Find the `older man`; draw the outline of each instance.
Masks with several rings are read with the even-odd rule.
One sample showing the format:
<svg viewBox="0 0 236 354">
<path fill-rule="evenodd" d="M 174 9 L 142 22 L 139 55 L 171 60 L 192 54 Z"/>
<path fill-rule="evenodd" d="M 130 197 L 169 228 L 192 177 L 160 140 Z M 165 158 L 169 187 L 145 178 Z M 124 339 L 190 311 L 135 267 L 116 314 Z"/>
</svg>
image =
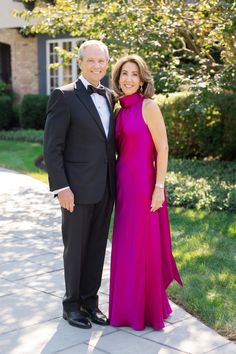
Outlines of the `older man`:
<svg viewBox="0 0 236 354">
<path fill-rule="evenodd" d="M 91 322 L 103 325 L 108 325 L 107 317 L 98 309 L 98 291 L 100 286 L 110 219 L 113 205 L 115 185 L 114 178 L 115 156 L 114 129 L 114 119 L 112 111 L 113 99 L 111 92 L 100 84 L 100 80 L 105 76 L 109 60 L 109 54 L 106 45 L 99 41 L 91 40 L 83 43 L 79 49 L 78 62 L 81 70 L 81 74 L 76 82 L 56 89 L 52 93 L 49 100 L 44 141 L 44 155 L 49 177 L 50 190 L 57 194 L 62 212 L 62 232 L 64 248 L 65 295 L 63 301 L 63 316 L 71 325 L 82 328 L 91 328 Z"/>
</svg>

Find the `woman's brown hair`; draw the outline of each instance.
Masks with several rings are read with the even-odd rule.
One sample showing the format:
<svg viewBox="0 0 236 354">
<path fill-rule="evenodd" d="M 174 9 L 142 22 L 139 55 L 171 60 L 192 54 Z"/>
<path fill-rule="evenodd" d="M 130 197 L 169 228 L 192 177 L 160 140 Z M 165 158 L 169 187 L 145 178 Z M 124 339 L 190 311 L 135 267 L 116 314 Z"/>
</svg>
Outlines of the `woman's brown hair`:
<svg viewBox="0 0 236 354">
<path fill-rule="evenodd" d="M 138 55 L 134 54 L 130 55 L 127 55 L 119 59 L 117 63 L 114 66 L 112 72 L 112 83 L 113 89 L 118 96 L 119 97 L 124 95 L 124 94 L 120 88 L 119 81 L 122 68 L 125 63 L 130 62 L 135 63 L 138 67 L 139 71 L 140 79 L 143 83 L 142 89 L 142 93 L 140 89 L 140 93 L 146 98 L 152 98 L 155 92 L 154 85 L 154 81 L 150 71 L 146 63 L 143 58 Z"/>
</svg>

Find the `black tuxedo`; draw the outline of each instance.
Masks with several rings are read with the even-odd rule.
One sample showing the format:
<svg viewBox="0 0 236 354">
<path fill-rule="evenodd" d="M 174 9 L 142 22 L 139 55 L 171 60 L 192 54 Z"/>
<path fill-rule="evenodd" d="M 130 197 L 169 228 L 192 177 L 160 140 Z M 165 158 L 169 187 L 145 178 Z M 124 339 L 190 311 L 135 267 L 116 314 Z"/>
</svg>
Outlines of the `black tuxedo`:
<svg viewBox="0 0 236 354">
<path fill-rule="evenodd" d="M 110 117 L 108 137 L 106 137 L 102 122 L 91 97 L 80 80 L 60 88 L 53 91 L 49 99 L 44 141 L 44 157 L 49 177 L 50 190 L 53 191 L 69 185 L 75 197 L 75 208 L 73 214 L 62 208 L 62 230 L 64 246 L 64 260 L 66 292 L 63 302 L 65 310 L 75 308 L 80 305 L 97 306 L 97 292 L 100 285 L 107 238 L 115 191 L 115 153 L 114 130 L 115 123 L 112 111 L 113 105 L 113 97 L 109 89 L 106 89 L 106 99 L 110 113 Z"/>
<path fill-rule="evenodd" d="M 109 180 L 112 195 L 114 196 L 115 187 L 114 182 L 115 153 L 114 136 L 114 128 L 115 122 L 112 111 L 113 98 L 111 93 L 107 88 L 107 99 L 109 106 L 111 116 L 110 121 L 108 138 L 106 137 L 101 120 L 91 97 L 87 92 L 82 82 L 79 80 L 75 83 L 73 83 L 56 90 L 52 93 L 49 100 L 44 142 L 44 154 L 49 176 L 50 191 L 56 190 L 66 186 L 70 186 L 75 196 L 75 201 L 84 204 L 96 203 L 102 198 L 106 183 L 107 177 L 107 170 L 109 170 Z"/>
</svg>

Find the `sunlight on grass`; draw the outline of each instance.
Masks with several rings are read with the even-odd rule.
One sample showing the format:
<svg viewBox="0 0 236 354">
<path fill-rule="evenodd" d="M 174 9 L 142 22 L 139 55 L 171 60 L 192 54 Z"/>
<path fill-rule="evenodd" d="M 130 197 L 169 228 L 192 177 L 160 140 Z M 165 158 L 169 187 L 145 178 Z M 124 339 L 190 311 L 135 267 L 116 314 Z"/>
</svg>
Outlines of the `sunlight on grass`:
<svg viewBox="0 0 236 354">
<path fill-rule="evenodd" d="M 43 171 L 36 167 L 34 162 L 38 157 L 42 155 L 42 145 L 38 143 L 23 142 L 7 141 L 0 140 L 0 166 L 6 168 L 18 171 L 24 173 L 45 183 L 47 183 L 47 173 Z"/>
<path fill-rule="evenodd" d="M 187 210 L 183 208 L 170 208 L 170 216 L 172 235 L 173 252 L 179 268 L 184 285 L 183 289 L 173 283 L 169 289 L 169 294 L 173 301 L 181 305 L 188 311 L 202 320 L 223 335 L 227 336 L 232 339 L 236 339 L 236 311 L 235 304 L 236 282 L 236 266 L 235 261 L 236 247 L 235 243 L 236 233 L 236 215 L 225 212 L 211 212 L 205 211 Z"/>
<path fill-rule="evenodd" d="M 39 180 L 44 183 L 48 184 L 48 176 L 46 172 L 40 171 L 38 172 L 28 173 L 26 174 L 32 177 Z"/>
<path fill-rule="evenodd" d="M 38 143 L 19 142 L 11 141 L 0 141 L 0 161 L 1 165 L 12 169 L 16 169 L 22 171 L 31 172 L 38 171 L 38 168 L 34 164 L 34 160 L 42 154 L 42 145 Z"/>
</svg>

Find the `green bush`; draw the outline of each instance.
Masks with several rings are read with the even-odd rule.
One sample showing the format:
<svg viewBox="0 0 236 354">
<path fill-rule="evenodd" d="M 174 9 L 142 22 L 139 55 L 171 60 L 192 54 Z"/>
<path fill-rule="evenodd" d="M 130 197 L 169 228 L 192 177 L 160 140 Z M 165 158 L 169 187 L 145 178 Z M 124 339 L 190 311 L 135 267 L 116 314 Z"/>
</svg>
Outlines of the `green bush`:
<svg viewBox="0 0 236 354">
<path fill-rule="evenodd" d="M 223 159 L 228 160 L 236 158 L 236 95 L 228 95 L 220 94 L 215 97 L 217 102 L 223 122 L 223 127 L 224 131 L 223 132 L 222 151 L 222 155 Z"/>
<path fill-rule="evenodd" d="M 28 129 L 26 130 L 22 129 L 18 129 L 20 130 L 1 131 L 0 132 L 0 140 L 4 140 L 21 141 L 34 142 L 39 143 L 43 143 L 43 139 L 44 131 L 42 130 Z"/>
<path fill-rule="evenodd" d="M 20 105 L 18 103 L 17 105 L 13 105 L 13 116 L 12 121 L 10 127 L 10 129 L 15 128 L 19 128 L 20 125 L 19 118 Z"/>
<path fill-rule="evenodd" d="M 0 80 L 0 96 L 5 95 L 11 96 L 12 98 L 12 93 L 10 89 L 9 85 L 4 82 Z"/>
<path fill-rule="evenodd" d="M 236 101 L 236 95 L 230 94 L 214 94 L 203 89 L 200 93 L 177 93 L 157 96 L 157 101 L 161 109 L 166 122 L 171 156 L 175 157 L 188 158 L 196 157 L 200 158 L 212 156 L 228 160 L 236 159 L 236 121 L 235 117 Z"/>
<path fill-rule="evenodd" d="M 12 104 L 13 99 L 13 95 L 8 85 L 2 81 L 0 81 L 0 130 L 4 129 L 8 129 L 12 127 L 14 125 L 14 121 L 17 119 L 15 115 L 13 107 L 12 108 L 13 102 Z"/>
<path fill-rule="evenodd" d="M 167 194 L 168 204 L 171 206 L 180 206 L 188 208 L 215 210 L 227 210 L 231 212 L 236 212 L 236 161 L 232 161 L 228 162 L 224 161 L 209 161 L 170 159 L 169 164 L 167 178 Z"/>
<path fill-rule="evenodd" d="M 4 129 L 8 129 L 11 124 L 13 117 L 13 115 L 12 100 L 10 96 L 3 94 L 5 95 L 0 95 L 0 130 Z"/>
<path fill-rule="evenodd" d="M 46 118 L 46 113 L 48 97 L 47 95 L 25 95 L 23 98 L 20 108 L 20 124 L 21 128 L 26 129 L 44 129 L 45 122 Z"/>
</svg>

